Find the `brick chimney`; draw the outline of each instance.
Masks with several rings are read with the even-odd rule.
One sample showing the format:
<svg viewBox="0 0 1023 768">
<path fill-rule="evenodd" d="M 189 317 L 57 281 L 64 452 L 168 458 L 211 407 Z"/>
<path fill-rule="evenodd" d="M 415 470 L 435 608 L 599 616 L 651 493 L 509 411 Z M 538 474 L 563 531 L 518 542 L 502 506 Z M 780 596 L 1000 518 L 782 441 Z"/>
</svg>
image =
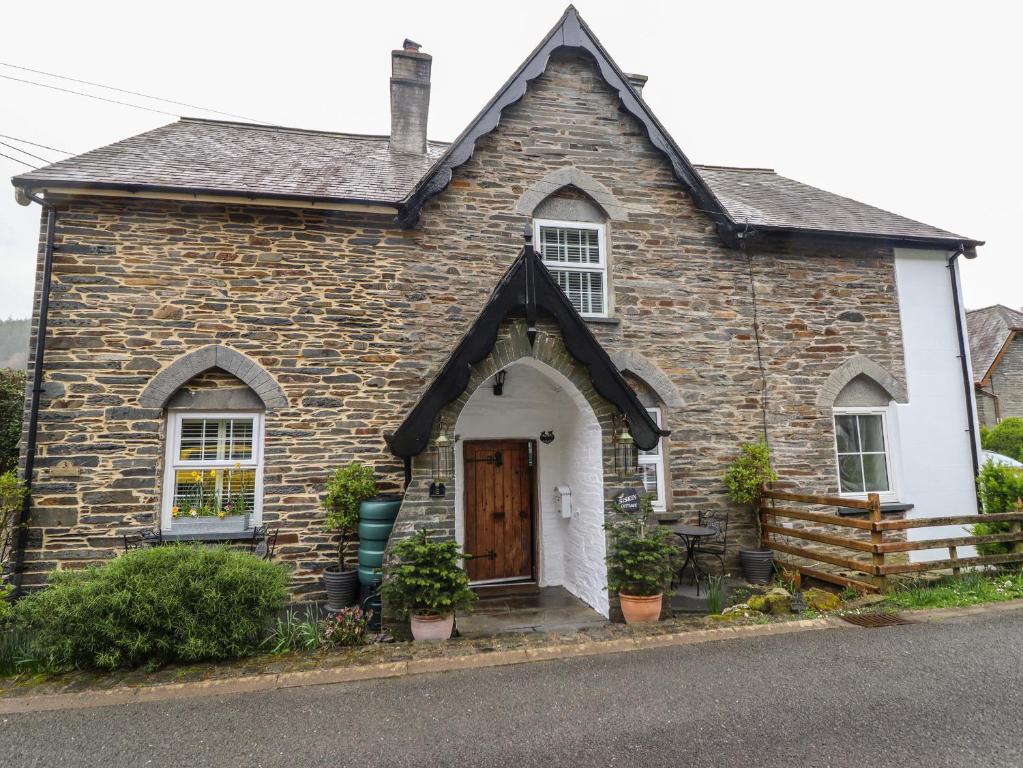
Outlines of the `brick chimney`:
<svg viewBox="0 0 1023 768">
<path fill-rule="evenodd" d="M 643 88 L 649 79 L 648 76 L 640 74 L 626 73 L 625 76 L 628 81 L 641 97 L 643 93 Z"/>
<path fill-rule="evenodd" d="M 425 154 L 427 147 L 427 132 L 432 56 L 420 52 L 421 45 L 406 38 L 401 49 L 392 51 L 392 74 L 390 82 L 391 121 L 390 146 L 393 151 Z"/>
</svg>

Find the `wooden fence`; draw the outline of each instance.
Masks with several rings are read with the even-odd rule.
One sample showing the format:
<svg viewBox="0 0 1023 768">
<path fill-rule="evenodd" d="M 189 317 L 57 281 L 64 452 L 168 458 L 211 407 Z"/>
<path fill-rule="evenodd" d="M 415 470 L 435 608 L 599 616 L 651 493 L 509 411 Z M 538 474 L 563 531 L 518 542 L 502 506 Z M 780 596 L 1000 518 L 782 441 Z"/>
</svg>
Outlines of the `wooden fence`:
<svg viewBox="0 0 1023 768">
<path fill-rule="evenodd" d="M 957 575 L 963 567 L 1023 562 L 1023 511 L 996 514 L 904 519 L 882 519 L 880 501 L 877 494 L 869 494 L 867 500 L 823 496 L 764 488 L 761 495 L 760 516 L 762 546 L 773 551 L 866 574 L 864 579 L 828 572 L 812 566 L 792 565 L 779 561 L 785 567 L 796 568 L 805 575 L 863 591 L 886 591 L 889 575 L 948 569 Z M 966 535 L 940 539 L 885 541 L 885 533 L 943 526 L 971 525 L 979 522 L 1010 522 L 1010 532 L 985 535 Z M 1013 543 L 1012 551 L 1004 554 L 958 557 L 958 548 L 988 543 Z M 901 557 L 895 561 L 888 556 L 928 549 L 948 549 L 948 559 L 910 562 Z M 810 510 L 791 505 L 812 505 L 866 511 L 866 519 Z M 839 531 L 826 533 L 810 529 L 786 527 L 779 522 L 780 518 L 836 527 Z M 852 554 L 828 552 L 809 546 L 808 541 L 848 551 Z M 799 544 L 778 541 L 778 536 L 801 540 Z M 857 539 L 849 534 L 863 531 Z"/>
</svg>

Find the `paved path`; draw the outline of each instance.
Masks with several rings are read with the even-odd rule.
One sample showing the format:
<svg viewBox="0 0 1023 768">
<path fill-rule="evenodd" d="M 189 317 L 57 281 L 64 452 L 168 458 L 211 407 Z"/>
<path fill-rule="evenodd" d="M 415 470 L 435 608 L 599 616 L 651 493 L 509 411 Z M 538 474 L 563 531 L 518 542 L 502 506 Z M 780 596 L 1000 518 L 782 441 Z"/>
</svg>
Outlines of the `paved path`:
<svg viewBox="0 0 1023 768">
<path fill-rule="evenodd" d="M 1023 610 L 946 619 L 940 622 L 882 629 L 845 628 L 488 669 L 211 698 L 0 716 L 0 766 L 297 766 L 437 766 L 523 768 L 530 766 L 895 766 L 1023 766 L 1023 671 Z"/>
</svg>

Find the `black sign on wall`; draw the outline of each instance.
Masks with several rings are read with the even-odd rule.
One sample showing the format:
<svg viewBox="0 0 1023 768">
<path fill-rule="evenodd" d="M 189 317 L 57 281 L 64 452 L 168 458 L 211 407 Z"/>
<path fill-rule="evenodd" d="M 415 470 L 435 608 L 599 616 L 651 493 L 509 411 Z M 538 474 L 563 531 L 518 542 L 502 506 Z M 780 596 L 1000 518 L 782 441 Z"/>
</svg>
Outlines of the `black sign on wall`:
<svg viewBox="0 0 1023 768">
<path fill-rule="evenodd" d="M 640 490 L 636 489 L 626 489 L 615 496 L 615 501 L 622 512 L 629 513 L 634 513 L 639 511 L 641 494 Z"/>
</svg>

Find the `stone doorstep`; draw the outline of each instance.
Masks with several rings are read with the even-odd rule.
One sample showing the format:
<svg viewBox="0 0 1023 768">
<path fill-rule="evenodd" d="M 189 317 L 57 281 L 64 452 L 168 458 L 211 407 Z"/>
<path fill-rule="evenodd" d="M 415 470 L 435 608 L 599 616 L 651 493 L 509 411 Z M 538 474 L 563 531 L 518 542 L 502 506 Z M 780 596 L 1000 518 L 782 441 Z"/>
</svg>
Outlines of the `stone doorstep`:
<svg viewBox="0 0 1023 768">
<path fill-rule="evenodd" d="M 820 618 L 783 621 L 774 623 L 716 627 L 651 635 L 586 641 L 499 651 L 481 651 L 400 661 L 239 676 L 201 681 L 131 687 L 121 686 L 108 689 L 38 695 L 16 695 L 0 696 L 0 715 L 109 706 L 125 704 L 266 691 L 280 689 L 399 677 L 565 659 L 742 638 L 769 636 L 828 629 L 850 629 L 849 625 L 834 616 Z M 1023 599 L 956 608 L 938 609 L 912 612 L 919 621 L 926 622 L 971 615 L 1023 609 Z"/>
</svg>

